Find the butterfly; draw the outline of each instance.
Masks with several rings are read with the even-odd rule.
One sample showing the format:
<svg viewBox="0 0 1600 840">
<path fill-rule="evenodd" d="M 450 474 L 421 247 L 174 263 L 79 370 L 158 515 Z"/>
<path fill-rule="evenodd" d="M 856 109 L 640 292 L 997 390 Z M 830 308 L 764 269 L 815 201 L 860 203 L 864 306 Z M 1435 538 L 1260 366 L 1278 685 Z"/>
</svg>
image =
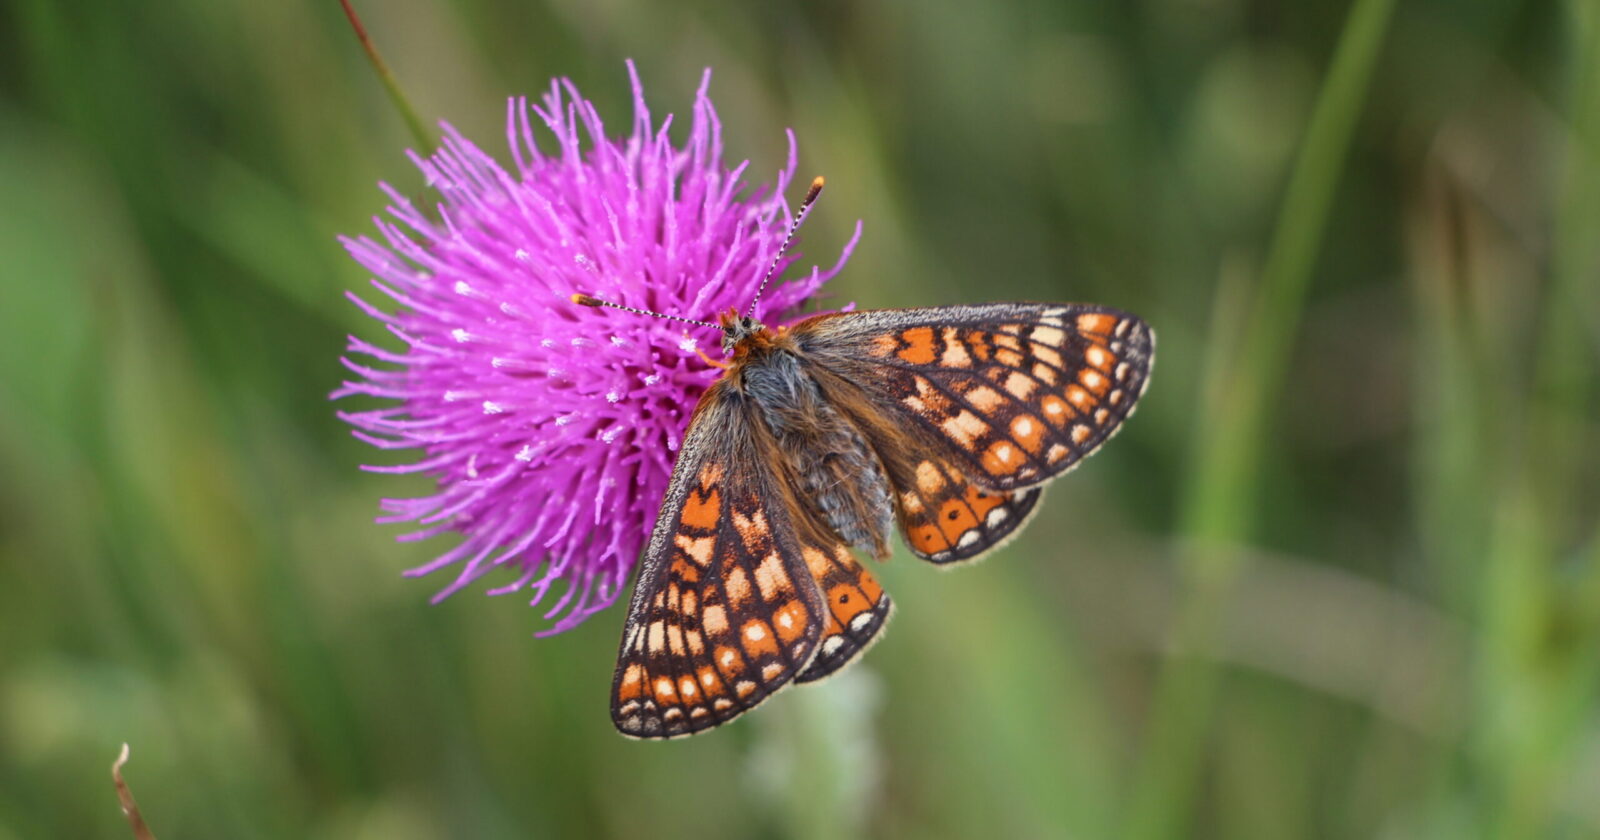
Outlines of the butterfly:
<svg viewBox="0 0 1600 840">
<path fill-rule="evenodd" d="M 692 414 L 629 607 L 611 693 L 611 716 L 621 734 L 638 738 L 670 738 L 703 732 L 740 716 L 788 685 L 821 681 L 861 655 L 882 634 L 893 602 L 853 550 L 887 558 L 895 529 L 916 556 L 941 566 L 973 561 L 1004 545 L 1036 511 L 1043 485 L 1074 467 L 1118 430 L 1146 388 L 1153 358 L 1155 334 L 1141 318 L 1108 307 L 1082 304 L 994 303 L 974 305 L 819 314 L 776 330 L 731 311 L 718 316 L 727 362 Z M 819 177 L 794 218 L 790 237 L 823 184 Z M 626 309 L 585 295 L 574 295 L 575 303 Z"/>
</svg>

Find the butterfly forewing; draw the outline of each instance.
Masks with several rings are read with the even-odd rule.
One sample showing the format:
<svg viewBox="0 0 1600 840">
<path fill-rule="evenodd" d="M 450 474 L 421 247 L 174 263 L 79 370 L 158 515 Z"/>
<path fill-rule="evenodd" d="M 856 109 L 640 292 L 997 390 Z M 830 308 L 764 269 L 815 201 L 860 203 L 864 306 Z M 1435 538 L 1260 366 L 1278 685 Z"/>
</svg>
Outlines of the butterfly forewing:
<svg viewBox="0 0 1600 840">
<path fill-rule="evenodd" d="M 707 395 L 685 439 L 629 609 L 612 692 L 613 720 L 622 733 L 637 737 L 675 737 L 711 728 L 757 705 L 804 670 L 816 654 L 830 616 L 804 555 L 817 549 L 800 543 L 785 492 L 774 469 L 758 456 L 757 429 L 716 386 Z"/>
<path fill-rule="evenodd" d="M 974 482 L 991 490 L 1008 491 L 1039 484 L 1070 469 L 1116 431 L 1144 390 L 1153 356 L 1154 334 L 1140 318 L 1113 309 L 1092 305 L 1003 303 L 977 306 L 872 311 L 815 317 L 793 330 L 807 355 L 857 384 L 887 412 L 914 425 Z"/>
</svg>

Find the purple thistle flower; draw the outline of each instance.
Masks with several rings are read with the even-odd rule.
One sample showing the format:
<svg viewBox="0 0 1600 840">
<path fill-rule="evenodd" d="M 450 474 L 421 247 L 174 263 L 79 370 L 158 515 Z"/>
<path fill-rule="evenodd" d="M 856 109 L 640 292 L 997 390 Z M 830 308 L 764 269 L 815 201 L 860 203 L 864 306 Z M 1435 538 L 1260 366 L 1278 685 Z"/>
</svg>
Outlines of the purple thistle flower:
<svg viewBox="0 0 1600 840">
<path fill-rule="evenodd" d="M 696 351 L 717 349 L 721 333 L 655 318 L 575 306 L 569 296 L 583 291 L 613 302 L 698 319 L 749 305 L 786 232 L 790 209 L 782 195 L 796 171 L 796 146 L 790 131 L 788 162 L 775 187 L 743 192 L 745 163 L 724 167 L 720 124 L 707 93 L 709 69 L 698 90 L 687 142 L 679 148 L 668 139 L 671 116 L 654 126 L 630 61 L 634 103 L 632 134 L 609 140 L 595 108 L 566 79 L 554 81 L 538 106 L 519 98 L 508 102 L 508 137 L 515 167 L 508 171 L 450 127 L 432 158 L 411 157 L 444 201 L 432 218 L 387 184 L 389 219 L 375 218 L 383 243 L 367 237 L 341 239 L 354 258 L 375 275 L 371 285 L 400 305 L 391 315 L 351 293 L 350 299 L 401 341 L 396 351 L 351 336 L 347 350 L 376 364 L 341 359 L 360 379 L 343 383 L 332 398 L 359 394 L 399 401 L 382 408 L 339 412 L 357 437 L 381 449 L 419 449 L 421 457 L 408 465 L 363 467 L 376 472 L 429 474 L 438 480 L 432 496 L 383 500 L 380 521 L 420 524 L 402 542 L 458 531 L 462 542 L 407 575 L 419 576 L 454 566 L 455 578 L 434 598 L 436 602 L 502 565 L 517 570 L 516 579 L 488 593 L 526 592 L 534 605 L 552 597 L 547 634 L 568 629 L 617 600 L 654 522 L 691 410 L 717 373 Z M 860 224 L 833 268 L 768 288 L 762 308 L 773 314 L 792 313 L 841 268 L 860 235 Z M 558 141 L 553 155 L 537 149 L 530 112 Z"/>
</svg>

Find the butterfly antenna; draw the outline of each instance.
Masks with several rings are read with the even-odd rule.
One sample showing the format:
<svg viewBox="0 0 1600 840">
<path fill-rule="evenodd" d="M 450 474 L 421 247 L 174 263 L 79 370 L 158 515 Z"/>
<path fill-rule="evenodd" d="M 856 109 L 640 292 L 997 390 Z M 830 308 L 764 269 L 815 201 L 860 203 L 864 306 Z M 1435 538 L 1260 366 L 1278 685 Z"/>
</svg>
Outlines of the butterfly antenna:
<svg viewBox="0 0 1600 840">
<path fill-rule="evenodd" d="M 572 302 L 579 305 L 598 308 L 609 308 L 636 314 L 666 319 L 714 329 L 720 329 L 718 325 L 703 321 L 685 318 L 617 304 L 606 301 L 581 293 L 576 293 L 569 298 Z"/>
<path fill-rule="evenodd" d="M 804 199 L 796 212 L 786 235 L 757 291 L 746 317 L 753 317 L 763 291 L 770 280 L 791 243 L 792 239 L 810 208 L 819 195 L 824 185 L 824 178 L 818 175 L 813 181 Z"/>
</svg>

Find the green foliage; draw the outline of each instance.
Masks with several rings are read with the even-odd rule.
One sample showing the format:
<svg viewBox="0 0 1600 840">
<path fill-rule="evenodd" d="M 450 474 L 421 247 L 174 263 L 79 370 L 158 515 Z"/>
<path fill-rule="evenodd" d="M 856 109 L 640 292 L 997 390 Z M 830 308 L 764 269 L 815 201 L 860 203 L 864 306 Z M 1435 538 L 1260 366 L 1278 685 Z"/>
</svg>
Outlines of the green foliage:
<svg viewBox="0 0 1600 840">
<path fill-rule="evenodd" d="M 413 137 L 333 0 L 248 3 L 10 0 L 0 15 L 0 838 L 129 836 L 107 770 L 123 740 L 133 744 L 126 775 L 157 837 L 1219 837 L 1600 838 L 1600 9 L 1590 2 L 1154 0 L 1144 3 L 881 4 L 357 3 L 373 39 L 424 121 L 445 117 L 495 152 L 506 98 L 570 74 L 616 126 L 626 123 L 625 57 L 635 57 L 657 112 L 682 111 L 707 64 L 732 154 L 769 173 L 782 162 L 786 125 L 830 188 L 805 229 L 811 250 L 832 253 L 860 217 L 867 234 L 833 294 L 871 308 L 1011 298 L 1098 301 L 1140 312 L 1160 333 L 1159 361 L 1143 408 L 1113 445 L 1049 492 L 1037 522 L 1001 557 L 945 575 L 903 557 L 881 571 L 900 608 L 883 644 L 835 682 L 787 693 L 748 721 L 686 742 L 641 745 L 615 736 L 604 707 L 621 607 L 562 637 L 532 640 L 535 615 L 517 600 L 465 593 L 428 607 L 436 582 L 398 576 L 435 552 L 369 523 L 379 499 L 426 486 L 354 469 L 374 454 L 350 438 L 328 404 L 346 331 L 377 334 L 340 295 L 366 281 L 333 236 L 368 231 L 383 179 L 418 195 L 425 188 L 403 155 Z"/>
</svg>

